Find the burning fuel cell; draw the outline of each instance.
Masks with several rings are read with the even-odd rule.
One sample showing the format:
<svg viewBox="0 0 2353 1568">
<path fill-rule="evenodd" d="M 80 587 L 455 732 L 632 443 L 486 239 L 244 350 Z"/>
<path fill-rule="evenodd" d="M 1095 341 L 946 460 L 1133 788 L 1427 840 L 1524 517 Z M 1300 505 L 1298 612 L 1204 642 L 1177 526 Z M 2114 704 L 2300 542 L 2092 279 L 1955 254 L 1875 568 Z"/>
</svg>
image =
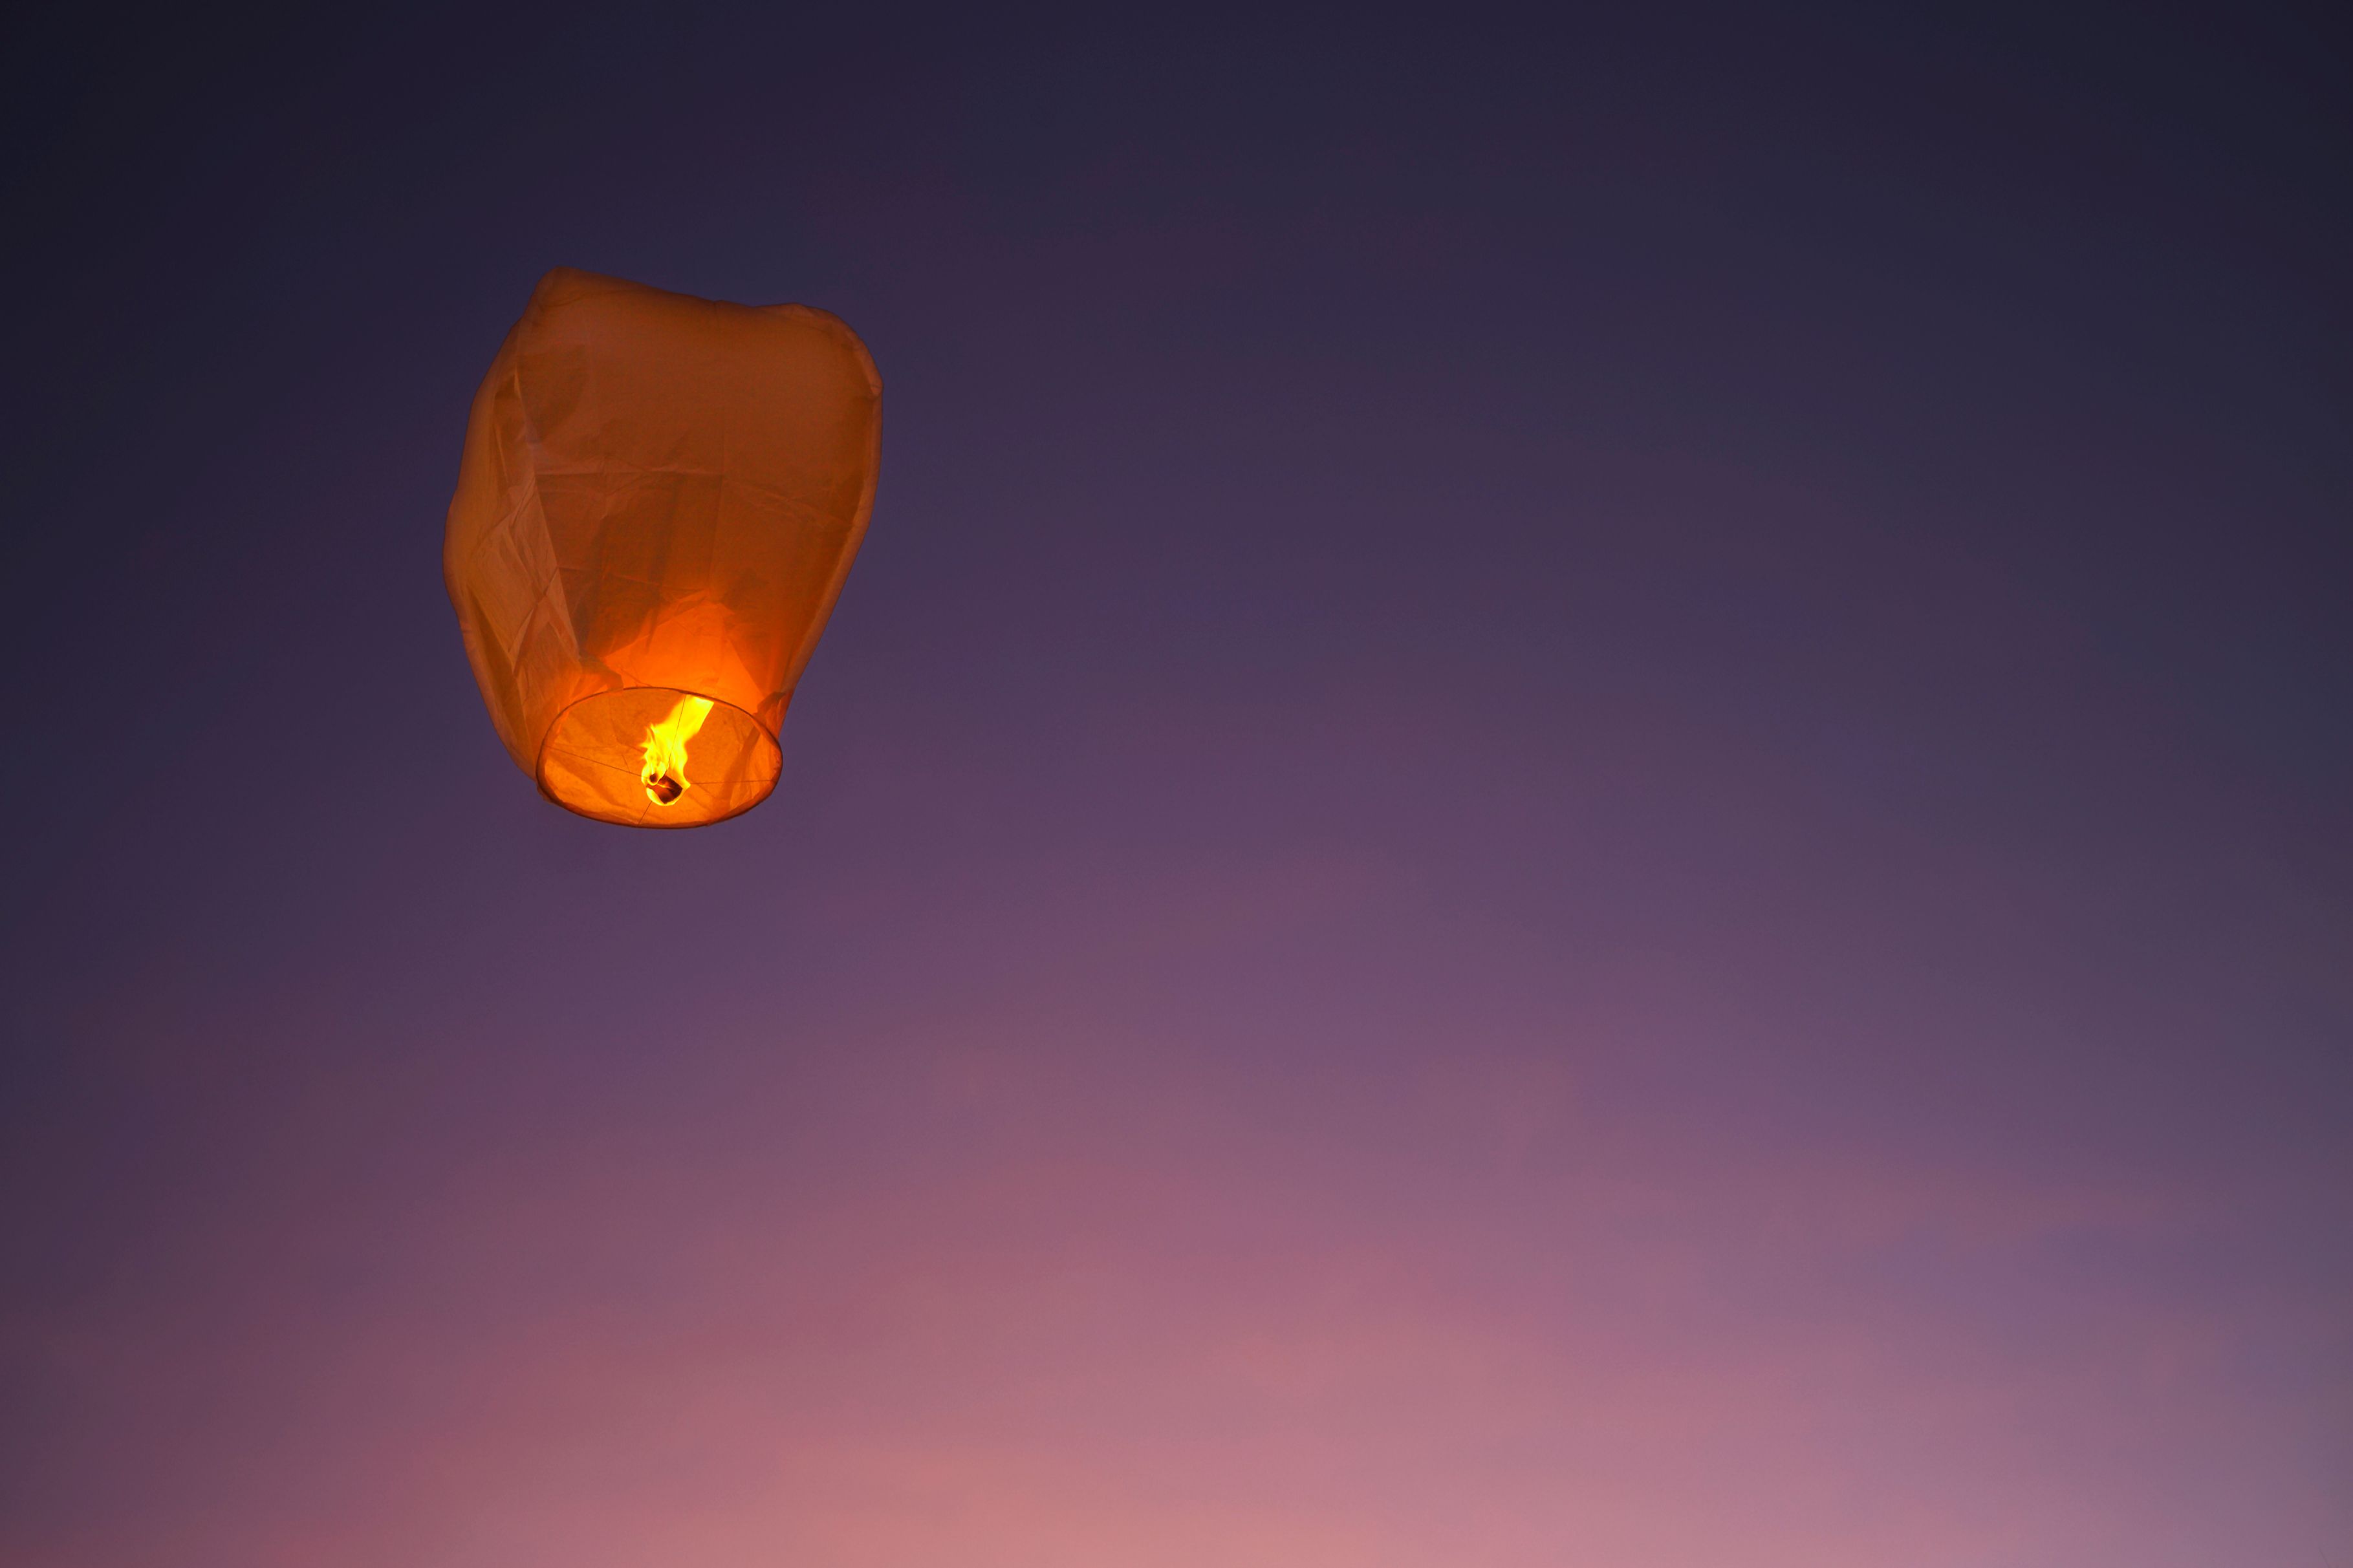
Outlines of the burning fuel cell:
<svg viewBox="0 0 2353 1568">
<path fill-rule="evenodd" d="M 644 763 L 639 774 L 649 797 L 657 805 L 666 806 L 676 804 L 691 786 L 687 774 L 688 746 L 713 709 L 712 700 L 691 696 L 681 698 L 662 721 L 648 728 L 643 744 Z"/>
<path fill-rule="evenodd" d="M 704 300 L 567 268 L 543 278 L 476 395 L 445 537 L 444 575 L 479 686 L 507 751 L 555 804 L 604 822 L 657 827 L 702 826 L 749 811 L 776 786 L 783 716 L 861 542 L 874 497 L 880 439 L 880 382 L 862 343 L 839 319 L 802 305 L 751 307 Z"/>
</svg>

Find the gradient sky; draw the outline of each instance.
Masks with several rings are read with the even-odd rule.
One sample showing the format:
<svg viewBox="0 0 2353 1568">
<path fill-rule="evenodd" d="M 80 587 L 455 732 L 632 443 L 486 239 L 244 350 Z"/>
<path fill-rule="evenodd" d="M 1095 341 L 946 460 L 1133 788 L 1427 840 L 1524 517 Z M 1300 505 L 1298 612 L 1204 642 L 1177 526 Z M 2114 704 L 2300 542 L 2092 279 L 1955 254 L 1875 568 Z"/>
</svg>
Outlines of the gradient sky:
<svg viewBox="0 0 2353 1568">
<path fill-rule="evenodd" d="M 54 1568 L 2353 1568 L 2353 128 L 2346 38 L 2284 11 L 1876 6 L 1501 23 L 1155 11 L 1118 19 L 393 8 L 281 32 L 83 16 L 11 40 L 6 564 L 17 762 L 7 769 L 0 1291 L 0 1565 Z M 871 536 L 785 728 L 782 786 L 752 816 L 701 833 L 629 834 L 546 805 L 494 739 L 439 581 L 440 531 L 472 389 L 541 271 L 560 264 L 728 300 L 820 304 L 858 328 L 886 381 L 883 478 Z"/>
</svg>

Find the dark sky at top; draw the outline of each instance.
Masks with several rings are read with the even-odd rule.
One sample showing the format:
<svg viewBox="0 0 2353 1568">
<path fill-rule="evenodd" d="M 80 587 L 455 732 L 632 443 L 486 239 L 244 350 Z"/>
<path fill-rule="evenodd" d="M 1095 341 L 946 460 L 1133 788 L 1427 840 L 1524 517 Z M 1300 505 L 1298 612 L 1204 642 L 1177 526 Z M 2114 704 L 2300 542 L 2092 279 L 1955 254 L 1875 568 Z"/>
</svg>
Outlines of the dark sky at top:
<svg viewBox="0 0 2353 1568">
<path fill-rule="evenodd" d="M 2353 177 L 2347 32 L 2313 11 L 1854 6 L 1500 17 L 389 8 L 286 26 L 89 14 L 10 24 L 5 642 L 16 695 L 0 973 L 0 1565 L 534 1564 L 1882 1564 L 2083 1568 L 2353 1560 Z M 708 833 L 628 835 L 541 803 L 491 734 L 439 583 L 440 531 L 472 388 L 540 273 L 566 264 L 722 300 L 822 305 L 866 338 L 887 389 L 873 531 L 795 703 L 772 802 Z"/>
</svg>

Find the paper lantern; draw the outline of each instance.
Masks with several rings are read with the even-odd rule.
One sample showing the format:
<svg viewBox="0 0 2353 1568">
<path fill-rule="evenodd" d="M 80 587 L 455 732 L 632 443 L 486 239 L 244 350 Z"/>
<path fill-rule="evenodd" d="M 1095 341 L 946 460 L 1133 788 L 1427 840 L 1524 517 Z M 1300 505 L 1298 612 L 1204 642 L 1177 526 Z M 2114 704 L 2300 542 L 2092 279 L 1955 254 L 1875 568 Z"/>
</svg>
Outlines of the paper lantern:
<svg viewBox="0 0 2353 1568">
<path fill-rule="evenodd" d="M 548 798 L 586 816 L 629 826 L 682 827 L 716 822 L 755 806 L 776 785 L 782 719 L 864 533 L 874 497 L 880 443 L 880 381 L 860 340 L 835 316 L 800 305 L 750 307 L 710 301 L 562 268 L 543 277 L 476 395 L 445 539 L 445 575 L 474 672 L 501 741 Z"/>
</svg>

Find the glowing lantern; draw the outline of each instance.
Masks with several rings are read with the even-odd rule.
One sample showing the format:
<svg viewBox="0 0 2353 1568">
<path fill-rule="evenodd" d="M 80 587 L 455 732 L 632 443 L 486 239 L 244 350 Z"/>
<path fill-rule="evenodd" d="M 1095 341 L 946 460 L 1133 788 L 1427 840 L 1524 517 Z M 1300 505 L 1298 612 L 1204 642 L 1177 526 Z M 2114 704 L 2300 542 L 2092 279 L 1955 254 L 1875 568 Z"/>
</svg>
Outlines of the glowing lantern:
<svg viewBox="0 0 2353 1568">
<path fill-rule="evenodd" d="M 780 768 L 777 732 L 792 693 L 846 574 L 871 513 L 879 449 L 879 381 L 861 343 L 837 318 L 800 306 L 750 308 L 707 301 L 561 268 L 543 279 L 477 394 L 445 541 L 445 575 L 480 689 L 506 748 L 552 800 L 598 820 L 649 826 L 695 826 L 744 812 L 771 792 Z"/>
<path fill-rule="evenodd" d="M 697 826 L 748 811 L 772 791 L 781 765 L 776 736 L 796 683 L 820 634 L 870 519 L 880 449 L 880 382 L 862 343 L 833 315 L 796 304 L 754 308 L 709 301 L 562 268 L 543 278 L 476 396 L 445 538 L 445 575 L 474 672 L 502 742 L 551 800 L 596 819 L 641 826 Z"/>
</svg>

